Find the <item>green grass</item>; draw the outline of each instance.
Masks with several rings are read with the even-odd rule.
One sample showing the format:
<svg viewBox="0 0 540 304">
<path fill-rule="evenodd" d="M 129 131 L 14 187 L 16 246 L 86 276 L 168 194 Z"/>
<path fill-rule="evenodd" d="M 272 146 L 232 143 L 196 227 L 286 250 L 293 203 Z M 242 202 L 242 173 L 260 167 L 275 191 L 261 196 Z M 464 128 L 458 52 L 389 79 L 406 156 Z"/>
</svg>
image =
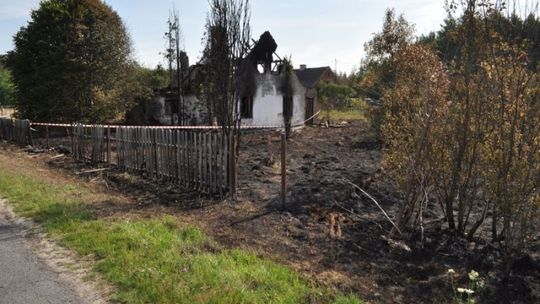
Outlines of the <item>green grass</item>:
<svg viewBox="0 0 540 304">
<path fill-rule="evenodd" d="M 325 110 L 321 114 L 324 119 L 328 115 L 331 122 L 351 121 L 367 121 L 367 117 L 369 110 L 369 106 L 364 100 L 360 99 L 353 99 L 348 107 L 341 109 L 337 109 L 331 110 L 328 114 Z"/>
<path fill-rule="evenodd" d="M 349 121 L 366 121 L 366 118 L 363 112 L 356 110 L 333 110 L 329 112 L 330 121 L 334 122 Z"/>
<path fill-rule="evenodd" d="M 315 286 L 287 267 L 241 250 L 221 250 L 197 227 L 179 224 L 175 218 L 167 216 L 148 220 L 139 220 L 131 222 L 98 218 L 91 206 L 79 200 L 87 190 L 74 185 L 52 186 L 22 174 L 0 171 L 0 195 L 7 199 L 18 214 L 35 219 L 54 239 L 83 255 L 92 255 L 96 257 L 95 270 L 116 287 L 114 300 L 130 303 L 338 303 L 362 303 L 356 297 L 336 294 L 326 289 Z"/>
</svg>

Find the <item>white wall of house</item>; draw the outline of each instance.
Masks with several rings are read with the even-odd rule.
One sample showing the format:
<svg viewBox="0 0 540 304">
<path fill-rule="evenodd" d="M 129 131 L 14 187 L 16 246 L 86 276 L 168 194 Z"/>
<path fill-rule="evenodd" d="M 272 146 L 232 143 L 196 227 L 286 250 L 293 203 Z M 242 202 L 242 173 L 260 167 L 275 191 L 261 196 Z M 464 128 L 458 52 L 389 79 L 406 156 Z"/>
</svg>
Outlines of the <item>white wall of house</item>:
<svg viewBox="0 0 540 304">
<path fill-rule="evenodd" d="M 191 94 L 192 95 L 188 95 L 184 96 L 184 102 L 187 116 L 188 124 L 204 124 L 203 120 L 201 110 L 204 110 L 204 106 L 195 95 Z"/>
<path fill-rule="evenodd" d="M 280 127 L 284 125 L 283 114 L 283 96 L 280 91 L 283 75 L 279 75 L 270 73 L 255 75 L 257 84 L 257 89 L 253 101 L 253 118 L 242 118 L 242 125 L 251 126 L 276 126 Z M 293 72 L 291 79 L 293 91 L 293 108 L 292 125 L 301 124 L 305 119 L 305 98 L 306 90 Z M 184 99 L 186 110 L 189 116 L 188 123 L 204 124 L 202 112 L 206 109 L 200 100 L 194 95 L 186 95 Z M 171 123 L 170 110 L 168 104 L 165 103 L 165 97 L 158 96 L 154 98 L 153 104 L 156 109 L 153 113 L 156 118 L 163 124 L 167 125 Z M 176 113 L 174 120 L 177 121 Z"/>
<path fill-rule="evenodd" d="M 257 89 L 253 101 L 253 118 L 249 119 L 245 118 L 242 119 L 242 125 L 265 126 L 284 126 L 283 113 L 283 96 L 280 90 L 281 82 L 283 76 L 270 73 L 263 74 L 255 75 L 257 84 Z M 305 118 L 305 89 L 301 84 L 297 77 L 293 74 L 291 79 L 293 90 L 293 110 L 292 125 L 303 122 Z"/>
</svg>

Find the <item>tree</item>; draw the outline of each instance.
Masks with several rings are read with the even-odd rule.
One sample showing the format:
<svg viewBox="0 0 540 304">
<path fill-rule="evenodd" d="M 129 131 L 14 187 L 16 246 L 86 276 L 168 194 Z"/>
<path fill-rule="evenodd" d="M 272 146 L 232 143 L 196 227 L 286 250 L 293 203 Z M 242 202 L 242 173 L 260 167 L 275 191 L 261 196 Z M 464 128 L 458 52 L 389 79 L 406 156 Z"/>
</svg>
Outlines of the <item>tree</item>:
<svg viewBox="0 0 540 304">
<path fill-rule="evenodd" d="M 383 28 L 381 32 L 374 34 L 372 39 L 363 46 L 366 52 L 366 59 L 362 64 L 358 74 L 360 81 L 360 92 L 370 98 L 381 99 L 384 90 L 392 84 L 393 76 L 391 61 L 392 56 L 401 49 L 413 42 L 414 34 L 414 26 L 407 22 L 403 15 L 396 17 L 395 9 L 388 9 L 385 13 Z"/>
<path fill-rule="evenodd" d="M 525 49 L 529 58 L 528 63 L 529 69 L 537 70 L 540 60 L 540 25 L 540 21 L 533 13 L 527 14 L 525 18 L 513 12 L 504 15 L 500 10 L 492 10 L 492 12 L 483 19 L 479 19 L 479 16 L 474 17 L 479 21 L 484 22 L 489 25 L 492 31 L 498 35 L 506 43 L 513 45 L 519 45 Z M 430 46 L 436 50 L 444 62 L 449 63 L 461 54 L 462 45 L 455 34 L 459 29 L 464 26 L 464 20 L 456 17 L 450 14 L 444 21 L 442 28 L 436 32 L 432 32 L 419 38 L 420 42 Z"/>
<path fill-rule="evenodd" d="M 407 22 L 403 15 L 396 17 L 395 9 L 388 9 L 385 13 L 383 28 L 381 32 L 374 34 L 372 40 L 366 43 L 364 46 L 366 53 L 366 60 L 363 61 L 358 74 L 358 92 L 362 95 L 375 100 L 381 100 L 386 89 L 392 86 L 394 79 L 394 70 L 392 58 L 395 54 L 413 42 L 414 38 L 414 26 Z M 371 124 L 376 137 L 380 137 L 381 130 L 380 129 L 384 116 L 379 107 L 370 108 Z"/>
<path fill-rule="evenodd" d="M 31 21 L 14 36 L 15 49 L 9 53 L 7 62 L 13 73 L 13 80 L 17 87 L 18 111 L 20 116 L 34 120 L 72 122 L 77 121 L 98 123 L 116 119 L 132 104 L 134 91 L 130 84 L 130 74 L 134 69 L 131 58 L 131 46 L 128 34 L 118 14 L 100 0 L 49 0 L 40 2 L 40 7 L 31 13 Z"/>
<path fill-rule="evenodd" d="M 452 34 L 457 29 L 459 21 L 450 16 L 445 19 L 441 29 L 436 32 L 432 32 L 427 35 L 424 35 L 419 38 L 419 42 L 423 44 L 427 45 L 434 49 L 440 57 L 445 63 L 451 62 L 455 57 L 459 55 L 460 47 L 459 43 Z"/>
<path fill-rule="evenodd" d="M 3 65 L 0 57 L 0 106 L 9 105 L 14 105 L 16 101 L 15 96 L 15 88 L 14 84 L 12 80 L 11 72 Z"/>
<path fill-rule="evenodd" d="M 247 92 L 250 83 L 254 81 L 249 64 L 244 64 L 250 48 L 250 9 L 248 0 L 210 0 L 211 7 L 206 26 L 206 46 L 202 60 L 205 66 L 205 80 L 202 94 L 206 100 L 208 110 L 209 120 L 213 121 L 214 116 L 226 135 L 238 131 L 241 121 L 239 108 L 240 100 L 245 96 L 250 96 Z"/>
<path fill-rule="evenodd" d="M 178 125 L 184 125 L 187 121 L 186 109 L 183 97 L 183 91 L 182 78 L 184 77 L 184 73 L 189 67 L 187 66 L 186 53 L 180 49 L 181 31 L 180 23 L 177 10 L 173 9 L 170 13 L 169 18 L 167 22 L 168 26 L 168 32 L 164 34 L 167 41 L 167 47 L 165 55 L 168 62 L 169 72 L 171 82 L 170 83 L 170 89 L 176 89 L 177 98 L 176 109 L 178 119 L 177 121 Z M 174 125 L 174 117 L 175 111 L 171 111 L 171 125 Z"/>
<path fill-rule="evenodd" d="M 380 62 L 390 58 L 401 49 L 412 42 L 414 37 L 414 26 L 407 22 L 403 15 L 396 17 L 395 9 L 386 9 L 382 32 L 374 34 L 372 39 L 364 45 L 367 55 L 368 61 L 376 61 Z"/>
</svg>

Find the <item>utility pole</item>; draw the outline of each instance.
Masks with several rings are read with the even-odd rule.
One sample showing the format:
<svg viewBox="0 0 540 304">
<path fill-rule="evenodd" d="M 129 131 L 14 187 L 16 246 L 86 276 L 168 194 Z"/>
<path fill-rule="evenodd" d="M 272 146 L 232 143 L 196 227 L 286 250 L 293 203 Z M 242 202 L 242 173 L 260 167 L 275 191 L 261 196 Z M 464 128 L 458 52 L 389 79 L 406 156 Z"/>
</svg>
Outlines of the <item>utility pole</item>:
<svg viewBox="0 0 540 304">
<path fill-rule="evenodd" d="M 178 89 L 177 94 L 178 94 L 177 98 L 178 98 L 177 102 L 178 116 L 178 125 L 180 126 L 185 125 L 185 112 L 182 92 L 183 88 L 182 83 L 182 74 L 183 69 L 181 61 L 180 40 L 180 28 L 179 19 L 178 15 L 176 11 L 173 12 L 174 20 L 174 24 L 176 51 L 176 73 Z"/>
<path fill-rule="evenodd" d="M 168 32 L 165 33 L 165 37 L 167 40 L 167 44 L 168 44 L 165 56 L 166 56 L 168 62 L 169 76 L 170 85 L 169 86 L 170 90 L 173 90 L 174 78 L 173 65 L 174 57 L 174 39 L 173 35 L 174 27 L 171 14 L 170 13 L 169 18 L 167 23 L 168 25 Z M 171 125 L 174 125 L 174 113 L 171 107 Z"/>
<path fill-rule="evenodd" d="M 337 69 L 337 58 L 335 58 L 335 70 L 334 68 L 335 81 L 337 84 L 337 72 L 338 74 Z"/>
<path fill-rule="evenodd" d="M 179 20 L 178 13 L 173 7 L 173 10 L 169 12 L 168 27 L 168 32 L 164 34 L 168 44 L 168 48 L 166 53 L 166 57 L 169 63 L 170 89 L 173 90 L 175 89 L 173 85 L 175 81 L 177 86 L 175 91 L 176 99 L 176 104 L 178 120 L 177 120 L 176 124 L 180 126 L 185 124 L 185 107 L 183 97 L 183 92 L 182 79 L 184 67 L 182 65 L 182 52 L 180 48 L 181 30 Z M 171 105 L 171 125 L 175 125 L 174 116 L 174 112 Z"/>
</svg>

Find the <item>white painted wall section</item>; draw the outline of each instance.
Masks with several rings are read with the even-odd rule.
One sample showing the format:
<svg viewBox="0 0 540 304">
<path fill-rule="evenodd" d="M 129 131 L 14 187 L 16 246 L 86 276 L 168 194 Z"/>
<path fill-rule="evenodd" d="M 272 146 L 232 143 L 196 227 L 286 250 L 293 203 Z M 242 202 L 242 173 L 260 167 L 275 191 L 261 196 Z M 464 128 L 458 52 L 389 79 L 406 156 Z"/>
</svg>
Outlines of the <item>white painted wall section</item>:
<svg viewBox="0 0 540 304">
<path fill-rule="evenodd" d="M 242 124 L 258 126 L 264 125 L 273 126 L 284 126 L 283 115 L 283 96 L 280 90 L 281 82 L 284 76 L 268 73 L 265 74 L 255 75 L 257 83 L 257 90 L 253 102 L 253 119 L 242 119 Z M 291 80 L 294 94 L 293 97 L 293 110 L 292 125 L 303 122 L 305 118 L 305 89 L 293 73 Z"/>
</svg>

